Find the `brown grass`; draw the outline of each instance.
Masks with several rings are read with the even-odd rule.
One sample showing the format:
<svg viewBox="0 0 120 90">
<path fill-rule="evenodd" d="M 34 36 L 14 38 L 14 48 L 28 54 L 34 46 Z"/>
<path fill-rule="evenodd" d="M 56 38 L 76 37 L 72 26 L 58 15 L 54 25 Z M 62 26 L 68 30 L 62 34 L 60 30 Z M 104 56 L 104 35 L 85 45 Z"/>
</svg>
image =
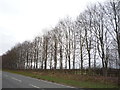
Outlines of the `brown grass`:
<svg viewBox="0 0 120 90">
<path fill-rule="evenodd" d="M 62 78 L 66 80 L 70 80 L 81 81 L 86 81 L 99 82 L 107 84 L 113 84 L 117 85 L 118 83 L 118 77 L 108 77 L 95 75 L 95 76 L 84 75 L 76 74 L 65 73 L 50 71 L 51 72 L 47 71 L 49 72 L 43 71 L 28 71 L 34 74 L 35 74 L 43 76 L 48 76 L 55 77 L 59 78 L 57 77 Z"/>
<path fill-rule="evenodd" d="M 51 70 L 5 70 L 9 72 L 10 72 L 24 75 L 39 79 L 47 80 L 50 81 L 60 83 L 67 85 L 69 85 L 77 87 L 96 88 L 116 88 L 114 87 L 118 88 L 119 87 L 118 84 L 118 77 L 106 77 L 98 75 L 86 75 L 88 74 L 81 75 L 80 73 L 76 73 L 76 74 L 72 72 L 73 73 L 69 72 L 61 71 L 57 70 L 59 71 Z"/>
</svg>

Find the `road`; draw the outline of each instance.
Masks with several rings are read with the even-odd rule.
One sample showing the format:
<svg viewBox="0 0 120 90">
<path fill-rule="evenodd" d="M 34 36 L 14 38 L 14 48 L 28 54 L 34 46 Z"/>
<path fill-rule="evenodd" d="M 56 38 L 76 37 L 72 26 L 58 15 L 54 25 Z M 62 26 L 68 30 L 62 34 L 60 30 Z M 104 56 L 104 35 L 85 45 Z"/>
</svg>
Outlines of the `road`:
<svg viewBox="0 0 120 90">
<path fill-rule="evenodd" d="M 11 73 L 7 72 L 3 72 L 2 75 L 2 88 L 72 88 L 74 87 L 67 86 L 60 84 L 50 82 L 43 80 L 41 80 L 29 77 L 21 75 Z"/>
<path fill-rule="evenodd" d="M 2 89 L 2 71 L 0 69 L 0 90 Z"/>
</svg>

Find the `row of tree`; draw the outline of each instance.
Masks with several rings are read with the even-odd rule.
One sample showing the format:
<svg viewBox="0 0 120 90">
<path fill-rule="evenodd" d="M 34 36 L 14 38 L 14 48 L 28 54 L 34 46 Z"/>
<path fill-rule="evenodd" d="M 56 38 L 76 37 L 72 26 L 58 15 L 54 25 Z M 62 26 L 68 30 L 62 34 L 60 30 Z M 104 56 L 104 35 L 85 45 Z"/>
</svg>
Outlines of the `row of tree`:
<svg viewBox="0 0 120 90">
<path fill-rule="evenodd" d="M 28 41 L 18 44 L 11 49 L 2 56 L 3 68 L 16 69 L 82 69 L 86 68 L 90 69 L 95 68 L 105 68 L 105 70 L 108 68 L 116 68 L 118 69 L 120 65 L 120 3 L 119 1 L 113 2 L 115 1 L 110 1 L 108 2 L 103 3 L 105 4 L 97 3 L 96 5 L 90 6 L 75 19 L 77 20 L 72 20 L 72 19 L 68 17 L 64 19 L 59 21 L 57 25 L 51 30 L 47 32 L 42 36 L 37 36 L 32 42 Z"/>
</svg>

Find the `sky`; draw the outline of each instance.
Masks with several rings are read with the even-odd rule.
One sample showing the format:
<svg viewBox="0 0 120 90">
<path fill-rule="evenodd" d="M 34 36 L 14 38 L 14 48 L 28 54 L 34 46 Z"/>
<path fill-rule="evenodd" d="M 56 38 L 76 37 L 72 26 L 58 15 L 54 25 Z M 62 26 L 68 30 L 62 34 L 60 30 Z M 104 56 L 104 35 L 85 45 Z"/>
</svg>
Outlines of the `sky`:
<svg viewBox="0 0 120 90">
<path fill-rule="evenodd" d="M 99 1 L 99 2 L 103 2 L 106 0 L 0 0 L 0 55 L 4 54 L 4 53 L 12 48 L 16 44 L 20 42 L 21 43 L 26 40 L 30 40 L 34 39 L 35 36 L 44 34 L 45 31 L 49 30 L 57 24 L 59 20 L 64 18 L 68 16 L 74 19 L 75 18 L 83 11 L 84 11 L 87 6 L 88 5 L 96 3 Z"/>
</svg>

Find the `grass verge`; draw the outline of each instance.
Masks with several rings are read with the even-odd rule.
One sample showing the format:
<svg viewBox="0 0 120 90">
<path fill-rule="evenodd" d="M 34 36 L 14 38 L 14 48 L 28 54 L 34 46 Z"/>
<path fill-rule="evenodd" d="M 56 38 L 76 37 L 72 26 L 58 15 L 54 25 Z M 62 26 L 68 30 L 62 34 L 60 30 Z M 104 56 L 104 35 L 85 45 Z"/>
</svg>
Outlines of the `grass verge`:
<svg viewBox="0 0 120 90">
<path fill-rule="evenodd" d="M 71 86 L 75 87 L 84 88 L 118 88 L 118 86 L 113 84 L 103 83 L 99 82 L 95 82 L 88 80 L 89 81 L 84 81 L 82 80 L 83 81 L 78 80 L 80 81 L 76 80 L 68 79 L 63 77 L 62 79 L 62 77 L 50 76 L 49 74 L 43 75 L 33 73 L 35 72 L 27 71 L 23 71 L 19 70 L 21 71 L 13 70 L 2 70 L 5 71 L 9 72 L 23 75 L 28 76 L 34 78 L 45 80 L 58 83 Z"/>
</svg>

